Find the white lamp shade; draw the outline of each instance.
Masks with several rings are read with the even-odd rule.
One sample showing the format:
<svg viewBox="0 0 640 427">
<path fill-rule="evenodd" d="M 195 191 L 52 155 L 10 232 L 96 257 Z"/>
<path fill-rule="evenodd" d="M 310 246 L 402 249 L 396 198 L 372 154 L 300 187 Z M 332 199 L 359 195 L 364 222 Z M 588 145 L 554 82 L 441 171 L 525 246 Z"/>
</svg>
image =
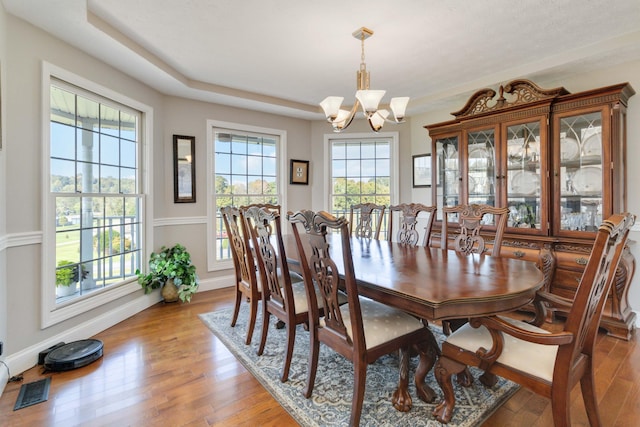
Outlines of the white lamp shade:
<svg viewBox="0 0 640 427">
<path fill-rule="evenodd" d="M 381 129 L 384 124 L 385 119 L 390 115 L 389 111 L 385 109 L 382 109 L 371 115 L 369 119 L 369 123 L 372 129 L 377 132 Z"/>
<path fill-rule="evenodd" d="M 390 107 L 393 112 L 396 121 L 399 122 L 403 121 L 405 116 L 406 108 L 410 98 L 408 97 L 396 97 L 391 99 L 390 103 Z"/>
<path fill-rule="evenodd" d="M 356 93 L 356 97 L 361 104 L 365 113 L 368 117 L 375 112 L 378 108 L 380 102 L 386 91 L 382 90 L 358 90 Z"/>
<path fill-rule="evenodd" d="M 329 119 L 334 120 L 337 116 L 344 98 L 335 96 L 329 96 L 323 100 L 320 104 L 328 120 Z"/>
<path fill-rule="evenodd" d="M 342 109 L 341 108 L 338 112 L 337 117 L 331 122 L 333 127 L 334 131 L 339 132 L 345 128 L 347 126 L 345 126 L 349 121 L 350 111 Z"/>
</svg>

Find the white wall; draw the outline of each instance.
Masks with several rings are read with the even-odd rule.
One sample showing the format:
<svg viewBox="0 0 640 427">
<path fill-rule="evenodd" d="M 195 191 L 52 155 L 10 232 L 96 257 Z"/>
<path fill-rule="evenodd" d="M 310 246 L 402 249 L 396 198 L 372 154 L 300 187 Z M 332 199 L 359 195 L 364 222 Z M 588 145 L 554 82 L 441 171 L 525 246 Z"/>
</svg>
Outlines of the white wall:
<svg viewBox="0 0 640 427">
<path fill-rule="evenodd" d="M 7 342 L 8 319 L 7 318 L 7 298 L 6 239 L 6 185 L 7 181 L 6 166 L 6 150 L 4 147 L 6 144 L 6 96 L 7 54 L 6 44 L 7 42 L 7 32 L 0 30 L 0 133 L 0 137 L 3 147 L 0 151 L 0 341 Z M 1 391 L 9 376 L 7 371 L 0 365 L 0 389 Z M 6 28 L 6 14 L 4 8 L 0 2 L 0 29 Z M 0 356 L 1 362 L 6 359 L 7 349 Z"/>
</svg>

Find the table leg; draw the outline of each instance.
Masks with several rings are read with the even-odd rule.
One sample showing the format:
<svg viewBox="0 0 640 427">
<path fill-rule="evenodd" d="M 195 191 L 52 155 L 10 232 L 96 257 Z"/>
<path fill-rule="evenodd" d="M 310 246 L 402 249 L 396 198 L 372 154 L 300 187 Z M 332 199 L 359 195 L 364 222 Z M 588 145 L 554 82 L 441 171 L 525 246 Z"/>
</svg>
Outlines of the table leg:
<svg viewBox="0 0 640 427">
<path fill-rule="evenodd" d="M 429 329 L 424 340 L 414 345 L 414 348 L 420 356 L 420 360 L 415 375 L 415 384 L 418 397 L 423 401 L 429 403 L 433 402 L 436 397 L 435 391 L 424 381 L 428 373 L 433 367 L 437 359 L 440 354 L 440 350 L 437 341 Z"/>
<path fill-rule="evenodd" d="M 408 412 L 412 406 L 412 399 L 408 391 L 408 377 L 410 353 L 409 348 L 402 347 L 399 352 L 399 381 L 398 386 L 392 397 L 392 402 L 395 409 L 402 412 Z"/>
<path fill-rule="evenodd" d="M 439 422 L 447 424 L 451 419 L 455 405 L 455 395 L 452 382 L 452 376 L 461 373 L 467 369 L 466 365 L 441 356 L 438 360 L 434 371 L 436 379 L 443 392 L 444 398 L 442 402 L 436 406 L 432 413 L 436 417 Z"/>
<path fill-rule="evenodd" d="M 417 353 L 420 358 L 418 366 L 416 370 L 414 378 L 417 394 L 420 399 L 428 403 L 433 402 L 436 397 L 436 393 L 425 381 L 426 376 L 433 367 L 440 352 L 438 344 L 430 329 L 425 329 L 425 333 L 420 341 L 412 346 L 411 350 L 403 347 L 400 351 L 399 376 L 400 376 L 398 387 L 393 396 L 392 401 L 395 408 L 402 412 L 406 412 L 410 410 L 412 406 L 412 399 L 408 391 L 408 373 L 410 356 Z"/>
</svg>

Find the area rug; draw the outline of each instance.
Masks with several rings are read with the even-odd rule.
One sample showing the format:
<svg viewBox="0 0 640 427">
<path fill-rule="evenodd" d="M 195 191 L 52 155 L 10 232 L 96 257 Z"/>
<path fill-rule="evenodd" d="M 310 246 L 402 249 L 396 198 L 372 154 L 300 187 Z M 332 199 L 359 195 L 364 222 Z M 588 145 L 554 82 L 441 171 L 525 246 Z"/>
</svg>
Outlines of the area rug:
<svg viewBox="0 0 640 427">
<path fill-rule="evenodd" d="M 301 426 L 347 426 L 349 421 L 353 388 L 353 364 L 326 346 L 321 345 L 316 383 L 311 398 L 307 399 L 302 395 L 306 381 L 309 336 L 302 326 L 298 326 L 289 379 L 285 384 L 279 380 L 283 363 L 286 333 L 284 329 L 276 329 L 272 318 L 266 346 L 262 356 L 256 355 L 261 329 L 261 316 L 259 315 L 251 345 L 244 345 L 248 315 L 248 306 L 243 304 L 235 327 L 230 327 L 231 308 L 200 315 L 201 319 L 214 334 L 220 339 L 235 357 L 249 370 Z M 413 408 L 405 414 L 394 409 L 391 402 L 391 396 L 397 385 L 398 375 L 398 355 L 387 355 L 368 367 L 361 426 L 441 426 L 431 415 L 434 405 L 442 399 L 442 393 L 431 371 L 425 380 L 439 394 L 434 404 L 428 404 L 418 399 L 412 382 L 409 390 L 413 399 Z M 454 385 L 456 396 L 456 407 L 449 427 L 465 427 L 478 426 L 519 388 L 516 384 L 500 378 L 492 389 L 487 389 L 476 380 L 470 388 Z M 433 333 L 439 341 L 445 339 L 440 329 L 432 326 Z M 417 356 L 411 363 L 411 375 L 417 364 Z M 471 367 L 472 373 L 476 379 L 480 373 Z"/>
</svg>

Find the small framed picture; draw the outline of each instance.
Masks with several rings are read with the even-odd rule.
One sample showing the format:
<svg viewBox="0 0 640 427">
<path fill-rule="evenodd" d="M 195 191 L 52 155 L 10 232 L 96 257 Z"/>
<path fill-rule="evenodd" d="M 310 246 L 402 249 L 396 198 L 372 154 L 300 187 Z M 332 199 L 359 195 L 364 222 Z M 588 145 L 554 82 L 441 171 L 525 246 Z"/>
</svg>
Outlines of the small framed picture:
<svg viewBox="0 0 640 427">
<path fill-rule="evenodd" d="M 431 187 L 432 180 L 431 169 L 431 154 L 412 155 L 413 159 L 413 188 L 424 187 Z"/>
<path fill-rule="evenodd" d="M 290 164 L 290 184 L 308 185 L 309 169 L 309 161 L 303 160 L 297 160 L 291 159 Z"/>
<path fill-rule="evenodd" d="M 196 203 L 195 180 L 195 137 L 191 136 L 173 135 L 174 184 L 174 203 Z"/>
</svg>

